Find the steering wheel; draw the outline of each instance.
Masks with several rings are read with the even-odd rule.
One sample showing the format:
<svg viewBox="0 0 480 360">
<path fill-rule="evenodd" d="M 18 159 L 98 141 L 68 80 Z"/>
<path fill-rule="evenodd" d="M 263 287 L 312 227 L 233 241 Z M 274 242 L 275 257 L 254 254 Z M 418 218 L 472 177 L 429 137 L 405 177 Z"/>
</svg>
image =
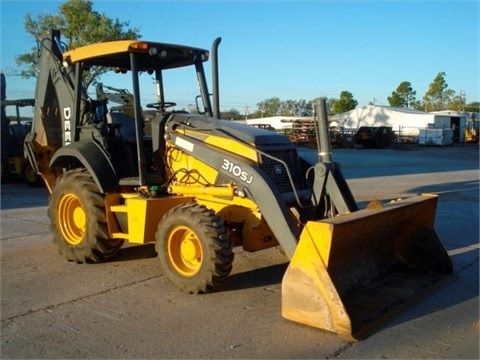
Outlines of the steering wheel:
<svg viewBox="0 0 480 360">
<path fill-rule="evenodd" d="M 175 102 L 155 102 L 157 103 L 152 103 L 146 104 L 146 107 L 155 109 L 159 111 L 163 111 L 168 108 L 171 107 L 173 107 L 177 105 Z"/>
</svg>

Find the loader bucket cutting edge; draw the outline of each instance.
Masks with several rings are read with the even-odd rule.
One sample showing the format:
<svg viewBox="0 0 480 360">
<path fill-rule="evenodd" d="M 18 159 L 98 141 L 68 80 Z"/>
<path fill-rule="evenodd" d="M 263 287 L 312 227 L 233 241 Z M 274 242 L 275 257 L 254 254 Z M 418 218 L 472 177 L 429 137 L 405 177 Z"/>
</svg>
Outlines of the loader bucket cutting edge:
<svg viewBox="0 0 480 360">
<path fill-rule="evenodd" d="M 287 319 L 333 332 L 349 340 L 358 340 L 366 337 L 381 324 L 397 315 L 400 311 L 418 302 L 453 278 L 453 269 L 451 261 L 433 227 L 438 196 L 429 194 L 417 196 L 389 204 L 383 208 L 362 210 L 328 219 L 308 222 L 305 226 L 296 249 L 282 281 L 282 315 Z"/>
</svg>

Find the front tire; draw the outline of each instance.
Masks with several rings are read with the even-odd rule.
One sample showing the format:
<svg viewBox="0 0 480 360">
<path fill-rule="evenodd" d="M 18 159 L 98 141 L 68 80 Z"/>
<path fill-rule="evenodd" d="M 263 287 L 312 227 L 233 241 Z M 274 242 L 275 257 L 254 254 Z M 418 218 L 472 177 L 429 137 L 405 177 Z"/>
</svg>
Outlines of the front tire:
<svg viewBox="0 0 480 360">
<path fill-rule="evenodd" d="M 103 196 L 89 173 L 84 169 L 77 169 L 65 173 L 58 178 L 50 197 L 48 213 L 50 220 L 50 228 L 54 236 L 54 241 L 57 245 L 60 253 L 68 260 L 80 263 L 95 263 L 107 260 L 114 255 L 123 244 L 123 240 L 113 240 L 109 238 L 104 201 Z"/>
<path fill-rule="evenodd" d="M 166 275 L 177 289 L 189 293 L 206 293 L 224 281 L 231 271 L 233 259 L 232 244 L 229 238 L 228 229 L 220 218 L 204 206 L 193 203 L 188 203 L 173 208 L 166 213 L 159 223 L 156 235 L 156 249 L 161 264 Z"/>
</svg>

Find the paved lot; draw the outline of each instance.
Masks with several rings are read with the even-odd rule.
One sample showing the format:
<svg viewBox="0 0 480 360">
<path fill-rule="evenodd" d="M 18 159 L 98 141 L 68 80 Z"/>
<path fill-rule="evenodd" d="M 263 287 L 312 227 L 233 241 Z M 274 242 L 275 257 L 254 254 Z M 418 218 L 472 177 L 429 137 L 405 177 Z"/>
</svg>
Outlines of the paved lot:
<svg viewBox="0 0 480 360">
<path fill-rule="evenodd" d="M 450 148 L 428 148 L 412 147 L 384 150 L 334 150 L 334 160 L 341 163 L 346 178 L 359 203 L 372 199 L 389 199 L 424 192 L 435 192 L 441 194 L 436 219 L 436 229 L 454 262 L 455 280 L 434 295 L 387 324 L 367 339 L 358 343 L 347 342 L 331 334 L 284 320 L 280 314 L 280 283 L 288 263 L 277 248 L 253 254 L 237 250 L 233 273 L 223 288 L 212 294 L 198 296 L 179 293 L 168 282 L 158 265 L 153 246 L 125 247 L 115 261 L 96 265 L 78 265 L 64 261 L 51 241 L 46 212 L 48 194 L 44 188 L 32 189 L 20 184 L 1 185 L 1 358 L 335 358 L 479 358 L 479 147 L 458 145 Z"/>
</svg>

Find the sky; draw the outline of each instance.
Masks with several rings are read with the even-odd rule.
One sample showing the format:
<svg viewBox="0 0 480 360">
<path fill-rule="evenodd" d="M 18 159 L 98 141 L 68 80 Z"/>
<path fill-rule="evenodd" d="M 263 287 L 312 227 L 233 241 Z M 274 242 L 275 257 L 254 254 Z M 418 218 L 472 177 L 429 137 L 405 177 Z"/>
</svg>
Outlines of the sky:
<svg viewBox="0 0 480 360">
<path fill-rule="evenodd" d="M 129 23 L 129 27 L 138 27 L 144 40 L 182 44 L 208 49 L 216 37 L 223 38 L 219 50 L 220 86 L 221 110 L 235 108 L 242 113 L 254 111 L 260 101 L 273 97 L 283 100 L 311 100 L 318 97 L 338 98 L 342 91 L 350 91 L 360 106 L 369 104 L 388 105 L 387 97 L 404 81 L 409 81 L 420 101 L 438 72 L 444 72 L 448 88 L 466 96 L 467 103 L 480 100 L 480 1 L 387 1 L 324 1 L 320 0 L 304 1 L 205 1 L 171 1 L 93 0 L 93 10 Z M 15 56 L 28 52 L 36 43 L 24 30 L 23 23 L 26 15 L 55 14 L 63 1 L 38 1 L 0 0 L 1 24 L 1 70 L 7 73 L 16 67 Z M 35 81 L 7 75 L 7 99 L 34 97 Z M 181 94 L 180 88 L 171 94 Z"/>
</svg>

